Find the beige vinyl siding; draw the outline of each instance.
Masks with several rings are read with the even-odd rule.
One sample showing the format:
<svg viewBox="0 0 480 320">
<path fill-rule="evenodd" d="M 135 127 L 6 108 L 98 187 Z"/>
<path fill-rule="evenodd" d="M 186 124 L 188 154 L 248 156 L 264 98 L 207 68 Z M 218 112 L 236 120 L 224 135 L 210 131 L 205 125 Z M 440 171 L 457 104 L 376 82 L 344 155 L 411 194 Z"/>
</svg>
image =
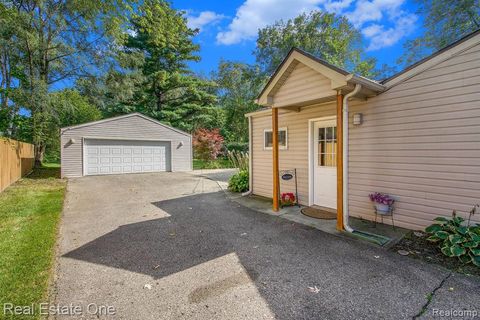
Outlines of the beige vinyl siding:
<svg viewBox="0 0 480 320">
<path fill-rule="evenodd" d="M 310 101 L 328 96 L 335 95 L 335 91 L 331 89 L 331 80 L 315 71 L 309 67 L 301 63 L 298 63 L 285 82 L 277 91 L 274 97 L 274 105 L 277 107 L 292 105 L 303 102 L 306 100 Z M 304 98 L 308 96 L 308 100 Z"/>
<path fill-rule="evenodd" d="M 83 173 L 83 142 L 82 138 L 89 137 L 118 139 L 153 140 L 163 140 L 171 143 L 171 167 L 172 171 L 188 171 L 192 169 L 192 159 L 191 136 L 172 129 L 136 115 L 130 116 L 80 127 L 63 130 L 61 134 L 61 148 L 62 162 L 61 169 L 63 177 L 80 177 Z M 67 143 L 73 138 L 76 142 L 72 144 Z M 179 146 L 182 141 L 184 146 Z"/>
<path fill-rule="evenodd" d="M 334 116 L 336 111 L 335 103 L 326 103 L 324 104 L 311 106 L 302 108 L 300 112 L 279 110 L 279 127 L 283 128 L 287 128 L 288 136 L 288 149 L 284 150 L 279 150 L 279 162 L 280 170 L 284 170 L 297 169 L 298 182 L 299 202 L 308 206 L 309 187 L 308 172 L 308 125 L 309 119 Z M 252 116 L 252 138 L 253 136 L 252 165 L 253 176 L 252 189 L 253 193 L 259 195 L 272 198 L 272 151 L 263 149 L 264 141 L 263 133 L 265 129 L 271 129 L 271 112 L 266 114 L 256 115 Z M 281 192 L 294 192 L 294 181 L 281 181 Z"/>
<path fill-rule="evenodd" d="M 449 216 L 454 208 L 464 215 L 480 200 L 480 46 L 477 45 L 393 87 L 386 92 L 365 102 L 351 102 L 350 109 L 351 113 L 360 112 L 364 115 L 364 123 L 357 127 L 350 125 L 349 198 L 350 212 L 352 216 L 373 219 L 372 205 L 368 200 L 368 194 L 377 191 L 389 193 L 397 199 L 395 215 L 395 220 L 398 225 L 412 229 L 421 229 L 430 224 L 435 217 L 440 215 Z"/>
<path fill-rule="evenodd" d="M 422 72 L 395 85 L 385 92 L 367 101 L 350 101 L 350 117 L 357 111 L 362 113 L 364 122 L 361 126 L 353 126 L 350 118 L 349 171 L 349 211 L 352 216 L 374 219 L 373 209 L 367 194 L 377 191 L 389 193 L 396 198 L 395 221 L 398 226 L 414 229 L 421 229 L 430 224 L 437 215 L 450 216 L 453 208 L 466 217 L 473 204 L 480 202 L 480 45 L 476 45 Z M 308 204 L 308 119 L 335 115 L 335 103 L 329 103 L 303 108 L 298 112 L 280 110 L 279 126 L 288 128 L 288 150 L 279 151 L 280 169 L 298 168 L 299 201 L 303 204 Z M 329 81 L 304 65 L 299 64 L 273 98 L 276 106 L 287 106 L 311 100 L 323 94 L 331 94 Z M 272 150 L 263 150 L 263 130 L 271 128 L 271 116 L 268 112 L 252 116 L 253 145 L 252 150 L 252 193 L 268 197 L 272 197 Z M 285 183 L 281 180 L 281 192 L 291 191 L 291 186 L 285 188 Z M 473 219 L 480 222 L 480 215 Z"/>
</svg>

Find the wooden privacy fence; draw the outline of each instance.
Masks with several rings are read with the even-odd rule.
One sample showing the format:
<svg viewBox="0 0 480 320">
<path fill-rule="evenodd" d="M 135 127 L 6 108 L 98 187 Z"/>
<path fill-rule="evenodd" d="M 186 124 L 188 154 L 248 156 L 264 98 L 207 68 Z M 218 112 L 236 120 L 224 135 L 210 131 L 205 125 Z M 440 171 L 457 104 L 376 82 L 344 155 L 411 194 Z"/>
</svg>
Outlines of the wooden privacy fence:
<svg viewBox="0 0 480 320">
<path fill-rule="evenodd" d="M 0 192 L 19 179 L 32 171 L 34 164 L 34 145 L 10 139 L 0 138 Z"/>
</svg>

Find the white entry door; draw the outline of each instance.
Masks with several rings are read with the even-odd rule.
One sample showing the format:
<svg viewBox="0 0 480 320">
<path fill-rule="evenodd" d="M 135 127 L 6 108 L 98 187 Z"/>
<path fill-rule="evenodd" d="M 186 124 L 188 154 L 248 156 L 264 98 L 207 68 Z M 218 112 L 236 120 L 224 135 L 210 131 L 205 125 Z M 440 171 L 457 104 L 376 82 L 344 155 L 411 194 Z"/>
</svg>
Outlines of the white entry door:
<svg viewBox="0 0 480 320">
<path fill-rule="evenodd" d="M 313 184 L 314 204 L 320 206 L 336 209 L 337 197 L 336 150 L 337 141 L 336 120 L 329 120 L 313 122 L 313 166 L 314 182 Z"/>
<path fill-rule="evenodd" d="M 116 140 L 98 139 L 85 139 L 84 170 L 84 175 L 95 175 L 116 174 L 166 171 L 170 170 L 169 156 L 170 142 L 152 141 Z"/>
</svg>

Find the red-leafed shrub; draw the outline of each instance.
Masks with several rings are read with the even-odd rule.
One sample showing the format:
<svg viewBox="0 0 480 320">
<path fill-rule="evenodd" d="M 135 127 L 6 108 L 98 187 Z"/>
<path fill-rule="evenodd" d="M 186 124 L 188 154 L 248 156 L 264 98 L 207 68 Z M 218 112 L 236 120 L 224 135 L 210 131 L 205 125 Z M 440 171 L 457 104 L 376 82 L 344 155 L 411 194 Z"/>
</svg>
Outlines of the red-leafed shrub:
<svg viewBox="0 0 480 320">
<path fill-rule="evenodd" d="M 210 130 L 201 128 L 196 130 L 193 136 L 193 146 L 195 158 L 207 161 L 210 160 L 215 160 L 221 152 L 223 146 L 224 140 L 223 136 L 220 133 L 220 129 L 214 129 Z"/>
</svg>

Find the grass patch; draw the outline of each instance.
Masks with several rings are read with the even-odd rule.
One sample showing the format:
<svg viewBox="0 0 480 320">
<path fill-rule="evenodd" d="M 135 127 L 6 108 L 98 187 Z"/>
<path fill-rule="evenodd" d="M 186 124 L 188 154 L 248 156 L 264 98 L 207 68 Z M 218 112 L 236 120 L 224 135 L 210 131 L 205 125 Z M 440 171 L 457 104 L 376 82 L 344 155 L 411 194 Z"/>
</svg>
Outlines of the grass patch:
<svg viewBox="0 0 480 320">
<path fill-rule="evenodd" d="M 39 179 L 51 181 L 56 179 L 60 179 L 61 175 L 60 168 L 60 166 L 56 164 L 50 164 L 46 163 L 48 164 L 43 164 L 41 168 L 35 168 L 33 172 L 25 178 L 25 180 L 32 179 Z"/>
<path fill-rule="evenodd" d="M 48 286 L 51 273 L 58 224 L 62 209 L 66 182 L 59 179 L 59 168 L 45 167 L 36 170 L 30 175 L 12 185 L 0 194 L 0 300 L 0 319 L 3 315 L 3 303 L 8 302 L 18 305 L 29 305 L 47 301 Z"/>
<path fill-rule="evenodd" d="M 60 167 L 60 163 L 43 163 L 42 166 L 44 168 L 55 168 L 59 169 Z"/>
<path fill-rule="evenodd" d="M 193 162 L 193 168 L 194 170 L 203 169 L 216 169 L 229 168 L 233 168 L 233 166 L 230 160 L 226 159 L 219 159 L 207 161 L 198 159 L 194 159 Z"/>
</svg>

